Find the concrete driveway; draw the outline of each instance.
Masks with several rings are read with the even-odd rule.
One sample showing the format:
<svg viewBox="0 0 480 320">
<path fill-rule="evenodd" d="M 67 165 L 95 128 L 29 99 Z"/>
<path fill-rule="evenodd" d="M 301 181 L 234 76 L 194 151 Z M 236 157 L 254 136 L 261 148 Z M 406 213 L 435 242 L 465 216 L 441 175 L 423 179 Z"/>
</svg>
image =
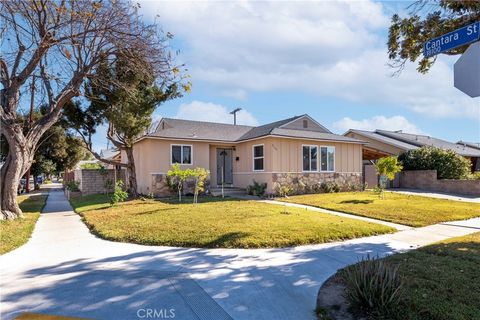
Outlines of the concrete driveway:
<svg viewBox="0 0 480 320">
<path fill-rule="evenodd" d="M 338 243 L 276 249 L 198 249 L 146 246 L 106 241 L 93 236 L 72 209 L 61 191 L 52 190 L 30 241 L 20 248 L 0 257 L 1 319 L 10 319 L 24 311 L 102 319 L 292 319 L 314 319 L 314 311 L 317 292 L 321 284 L 338 269 L 355 262 L 366 254 L 383 256 L 400 250 L 405 250 L 446 238 L 480 231 L 480 219 L 476 219 L 402 231 L 394 234 L 357 239 Z"/>
</svg>

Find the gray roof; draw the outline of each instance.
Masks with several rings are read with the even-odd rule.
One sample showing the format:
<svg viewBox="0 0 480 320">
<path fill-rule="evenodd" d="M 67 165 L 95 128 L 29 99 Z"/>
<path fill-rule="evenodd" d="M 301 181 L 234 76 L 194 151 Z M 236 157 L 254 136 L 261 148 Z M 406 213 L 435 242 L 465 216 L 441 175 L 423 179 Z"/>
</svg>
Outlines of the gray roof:
<svg viewBox="0 0 480 320">
<path fill-rule="evenodd" d="M 303 116 L 297 116 L 278 121 L 263 125 L 262 126 L 254 127 L 241 137 L 239 140 L 246 140 L 255 138 L 268 135 L 272 133 L 273 129 L 279 127 L 295 120 L 302 117 Z"/>
<path fill-rule="evenodd" d="M 100 156 L 105 159 L 110 159 L 117 155 L 119 152 L 119 150 L 117 149 L 102 149 L 100 152 Z"/>
<path fill-rule="evenodd" d="M 462 145 L 464 145 L 475 149 L 479 149 L 480 151 L 480 143 L 472 142 L 458 141 L 457 144 Z"/>
<path fill-rule="evenodd" d="M 401 141 L 379 134 L 380 133 L 370 131 L 354 129 L 351 129 L 346 132 L 351 132 L 359 134 L 372 139 L 378 141 L 397 147 L 406 151 L 407 150 L 416 149 L 419 147 L 418 146 Z"/>
<path fill-rule="evenodd" d="M 203 140 L 225 142 L 239 142 L 270 135 L 282 137 L 302 138 L 309 139 L 336 141 L 358 143 L 363 143 L 363 141 L 331 133 L 326 133 L 315 131 L 290 129 L 280 128 L 284 125 L 304 116 L 302 115 L 278 121 L 257 127 L 219 123 L 166 118 L 162 119 L 156 131 L 143 137 L 152 137 L 193 140 Z"/>
<path fill-rule="evenodd" d="M 150 134 L 146 136 L 180 139 L 199 140 L 206 140 L 232 142 L 237 140 L 253 128 L 249 126 L 218 123 L 198 121 L 186 120 L 179 119 L 163 118 L 158 127 L 156 132 Z M 166 125 L 162 130 L 162 121 Z"/>
<path fill-rule="evenodd" d="M 272 135 L 277 136 L 292 137 L 299 138 L 314 139 L 319 140 L 342 141 L 346 142 L 365 143 L 363 141 L 344 136 L 331 133 L 326 133 L 314 131 L 301 130 L 289 129 L 278 128 L 274 128 L 271 133 Z"/>
<path fill-rule="evenodd" d="M 381 135 L 409 144 L 420 147 L 423 146 L 432 146 L 447 150 L 452 150 L 463 156 L 480 157 L 480 150 L 466 146 L 431 137 L 426 135 L 412 134 L 395 131 L 379 130 L 374 131 Z"/>
</svg>

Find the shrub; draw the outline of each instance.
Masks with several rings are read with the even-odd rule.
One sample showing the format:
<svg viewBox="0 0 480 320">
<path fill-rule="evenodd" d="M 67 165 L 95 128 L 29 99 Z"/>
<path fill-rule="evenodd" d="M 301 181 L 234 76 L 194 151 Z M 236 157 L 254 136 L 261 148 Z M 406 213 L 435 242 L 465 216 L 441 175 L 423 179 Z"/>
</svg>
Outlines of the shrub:
<svg viewBox="0 0 480 320">
<path fill-rule="evenodd" d="M 247 185 L 247 190 L 246 190 L 249 195 L 259 196 L 263 196 L 265 193 L 267 187 L 267 183 L 259 183 L 254 180 L 253 179 L 253 184 L 248 186 Z"/>
<path fill-rule="evenodd" d="M 386 187 L 387 180 L 394 180 L 395 174 L 399 172 L 403 169 L 402 165 L 398 162 L 398 158 L 395 156 L 391 156 L 385 157 L 379 159 L 375 164 L 375 169 L 377 173 L 380 177 L 380 181 L 379 186 L 381 190 L 380 195 L 383 200 L 384 197 L 384 190 Z"/>
<path fill-rule="evenodd" d="M 113 180 L 109 179 L 105 179 L 104 184 L 105 192 L 108 193 L 114 186 Z"/>
<path fill-rule="evenodd" d="M 190 171 L 192 177 L 193 177 L 195 182 L 194 189 L 194 198 L 193 202 L 194 204 L 198 203 L 198 195 L 199 193 L 204 191 L 205 189 L 206 180 L 208 176 L 210 173 L 210 171 L 204 168 L 198 167 Z"/>
<path fill-rule="evenodd" d="M 477 171 L 473 173 L 468 175 L 467 178 L 467 179 L 472 180 L 480 180 L 480 171 Z"/>
<path fill-rule="evenodd" d="M 186 169 L 184 170 L 180 168 L 179 164 L 174 164 L 171 169 L 167 172 L 167 184 L 171 191 L 176 192 L 178 192 L 178 198 L 180 203 L 182 201 L 182 197 L 183 187 L 185 182 L 188 178 L 192 176 L 192 170 L 190 169 Z"/>
<path fill-rule="evenodd" d="M 66 182 L 65 186 L 67 190 L 72 192 L 76 192 L 80 191 L 79 188 L 80 182 L 71 180 L 73 181 Z"/>
<path fill-rule="evenodd" d="M 405 170 L 436 170 L 438 179 L 462 179 L 467 177 L 470 172 L 471 164 L 470 160 L 459 155 L 455 152 L 451 150 L 445 150 L 438 148 L 429 146 L 425 146 L 418 149 L 408 151 L 400 155 L 399 159 L 402 163 Z"/>
<path fill-rule="evenodd" d="M 322 182 L 320 185 L 320 187 L 324 193 L 331 193 L 335 192 L 335 193 L 339 192 L 341 188 L 340 187 L 336 182 L 332 182 L 328 181 L 330 182 Z"/>
<path fill-rule="evenodd" d="M 128 193 L 123 189 L 124 185 L 123 181 L 119 180 L 116 184 L 112 196 L 110 197 L 110 201 L 111 205 L 113 205 L 119 202 L 121 202 L 125 201 L 128 197 Z"/>
<path fill-rule="evenodd" d="M 292 185 L 289 183 L 282 183 L 276 182 L 275 185 L 275 192 L 281 197 L 288 197 L 288 196 L 293 194 L 294 190 Z"/>
<path fill-rule="evenodd" d="M 96 162 L 92 162 L 94 163 L 84 163 L 80 165 L 80 168 L 83 169 L 99 169 L 104 168 L 101 163 Z"/>
<path fill-rule="evenodd" d="M 367 258 L 354 265 L 350 266 L 343 270 L 341 274 L 346 286 L 347 298 L 354 307 L 370 315 L 388 318 L 394 314 L 400 303 L 401 299 L 403 285 L 397 267 L 393 267 L 384 260 L 367 256 Z"/>
</svg>

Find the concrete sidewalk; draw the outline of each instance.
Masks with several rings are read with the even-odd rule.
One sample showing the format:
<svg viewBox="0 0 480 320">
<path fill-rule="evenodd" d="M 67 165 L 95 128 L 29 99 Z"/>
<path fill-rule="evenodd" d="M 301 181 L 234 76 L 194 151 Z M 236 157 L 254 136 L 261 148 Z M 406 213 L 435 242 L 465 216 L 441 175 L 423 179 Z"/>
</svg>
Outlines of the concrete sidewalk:
<svg viewBox="0 0 480 320">
<path fill-rule="evenodd" d="M 281 205 L 289 207 L 293 207 L 300 208 L 312 211 L 320 212 L 334 215 L 347 218 L 369 222 L 385 225 L 396 229 L 400 231 L 413 229 L 412 227 L 395 223 L 385 221 L 372 218 L 364 217 L 356 215 L 330 210 L 307 205 L 286 202 L 274 200 L 258 200 L 261 202 L 277 205 Z"/>
<path fill-rule="evenodd" d="M 396 188 L 394 189 L 388 189 L 388 191 L 393 192 L 410 195 L 420 196 L 433 198 L 450 200 L 459 201 L 465 202 L 480 203 L 480 195 L 476 196 L 470 196 L 454 194 L 423 190 L 411 189 Z"/>
<path fill-rule="evenodd" d="M 355 262 L 366 254 L 382 256 L 396 252 L 410 249 L 436 241 L 480 231 L 480 218 L 465 221 L 445 223 L 422 228 L 405 230 L 392 234 L 318 245 L 271 249 L 203 249 L 145 246 L 101 240 L 92 235 L 72 209 L 61 191 L 52 190 L 44 210 L 28 243 L 20 248 L 0 257 L 2 300 L 0 307 L 1 319 L 11 319 L 20 313 L 27 311 L 72 316 L 107 319 L 132 319 L 144 317 L 149 312 L 175 314 L 176 319 L 314 319 L 314 311 L 317 292 L 321 284 L 338 269 Z"/>
</svg>

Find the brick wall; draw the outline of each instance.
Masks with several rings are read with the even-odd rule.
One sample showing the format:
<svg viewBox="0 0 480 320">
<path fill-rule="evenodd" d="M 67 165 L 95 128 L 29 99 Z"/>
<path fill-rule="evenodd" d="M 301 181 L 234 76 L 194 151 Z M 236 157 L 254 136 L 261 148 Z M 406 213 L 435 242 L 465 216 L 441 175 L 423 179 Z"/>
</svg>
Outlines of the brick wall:
<svg viewBox="0 0 480 320">
<path fill-rule="evenodd" d="M 320 186 L 322 182 L 328 182 L 337 183 L 342 190 L 347 190 L 349 186 L 353 185 L 359 187 L 363 181 L 362 173 L 358 172 L 347 173 L 341 172 L 332 173 L 316 172 L 306 172 L 302 173 L 272 173 L 273 189 L 276 194 L 278 187 L 284 184 L 291 186 L 294 194 L 300 194 L 314 192 L 314 190 Z"/>
<path fill-rule="evenodd" d="M 407 188 L 424 190 L 458 194 L 478 196 L 480 197 L 480 180 L 469 180 L 437 179 L 437 170 L 416 170 L 414 171 L 404 171 L 400 173 L 399 186 L 402 188 Z"/>
<path fill-rule="evenodd" d="M 101 170 L 95 169 L 80 169 L 74 171 L 75 182 L 76 181 L 80 182 L 79 188 L 82 194 L 82 195 L 95 194 L 109 192 L 113 192 L 113 185 L 116 177 L 116 181 L 120 180 L 125 181 L 125 170 L 120 170 L 115 173 L 115 169 L 108 169 L 104 170 L 104 174 Z M 110 181 L 110 188 L 106 188 L 108 187 L 107 181 Z"/>
</svg>

